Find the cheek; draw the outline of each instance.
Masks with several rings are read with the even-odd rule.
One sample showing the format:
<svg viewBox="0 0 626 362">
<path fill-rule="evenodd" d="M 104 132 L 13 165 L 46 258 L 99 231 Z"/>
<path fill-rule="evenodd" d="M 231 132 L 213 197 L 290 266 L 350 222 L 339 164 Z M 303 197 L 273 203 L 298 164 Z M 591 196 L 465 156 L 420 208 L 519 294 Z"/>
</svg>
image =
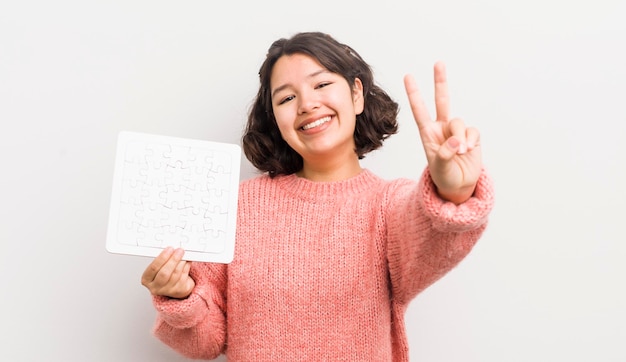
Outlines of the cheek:
<svg viewBox="0 0 626 362">
<path fill-rule="evenodd" d="M 293 127 L 292 128 L 292 123 L 287 120 L 288 119 L 284 117 L 280 114 L 275 113 L 275 117 L 278 128 L 283 138 L 288 137 L 288 134 L 292 131 Z"/>
<path fill-rule="evenodd" d="M 289 108 L 291 107 L 281 106 L 273 109 L 275 119 L 278 126 L 281 132 L 294 129 L 293 128 L 295 117 L 294 112 Z"/>
</svg>

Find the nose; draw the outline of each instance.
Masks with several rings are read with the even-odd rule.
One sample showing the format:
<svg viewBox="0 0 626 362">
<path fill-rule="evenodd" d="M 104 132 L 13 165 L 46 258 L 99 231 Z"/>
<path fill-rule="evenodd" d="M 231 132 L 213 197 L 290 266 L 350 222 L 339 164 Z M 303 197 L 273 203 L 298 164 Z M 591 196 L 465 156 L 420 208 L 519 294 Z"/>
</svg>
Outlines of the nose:
<svg viewBox="0 0 626 362">
<path fill-rule="evenodd" d="M 314 92 L 301 92 L 298 98 L 299 102 L 298 103 L 298 113 L 301 114 L 309 113 L 320 107 L 319 106 L 319 100 L 316 96 Z"/>
</svg>

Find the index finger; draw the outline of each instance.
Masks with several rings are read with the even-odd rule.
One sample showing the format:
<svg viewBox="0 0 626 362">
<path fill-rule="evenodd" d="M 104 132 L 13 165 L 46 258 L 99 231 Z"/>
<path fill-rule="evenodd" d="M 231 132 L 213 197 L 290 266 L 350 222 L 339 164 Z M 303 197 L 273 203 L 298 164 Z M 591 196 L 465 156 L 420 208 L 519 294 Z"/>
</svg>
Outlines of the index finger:
<svg viewBox="0 0 626 362">
<path fill-rule="evenodd" d="M 404 79 L 404 83 L 406 91 L 412 112 L 418 127 L 421 131 L 427 122 L 431 122 L 430 116 L 413 77 L 410 75 L 405 75 Z"/>
<path fill-rule="evenodd" d="M 445 66 L 443 62 L 439 61 L 434 66 L 435 99 L 436 109 L 436 121 L 449 121 L 449 102 L 450 104 L 449 96 L 446 72 Z"/>
</svg>

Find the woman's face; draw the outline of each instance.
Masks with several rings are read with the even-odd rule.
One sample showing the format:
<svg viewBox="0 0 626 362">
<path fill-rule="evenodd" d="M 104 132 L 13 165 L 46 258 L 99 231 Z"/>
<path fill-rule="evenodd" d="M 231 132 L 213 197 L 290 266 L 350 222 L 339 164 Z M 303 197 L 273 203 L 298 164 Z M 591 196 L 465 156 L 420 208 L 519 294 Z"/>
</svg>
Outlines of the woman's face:
<svg viewBox="0 0 626 362">
<path fill-rule="evenodd" d="M 353 87 L 340 75 L 329 71 L 313 58 L 304 54 L 283 55 L 274 65 L 270 80 L 270 84 L 273 112 L 283 139 L 307 162 L 330 162 L 335 159 L 355 156 L 354 134 L 356 118 L 363 110 L 363 93 L 361 81 L 357 78 Z"/>
</svg>

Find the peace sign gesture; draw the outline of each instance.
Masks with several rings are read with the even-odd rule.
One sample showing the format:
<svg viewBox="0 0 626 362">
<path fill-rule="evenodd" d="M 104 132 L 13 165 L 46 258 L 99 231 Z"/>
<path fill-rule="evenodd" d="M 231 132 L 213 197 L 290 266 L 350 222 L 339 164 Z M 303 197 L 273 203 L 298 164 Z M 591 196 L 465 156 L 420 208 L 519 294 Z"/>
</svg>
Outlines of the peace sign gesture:
<svg viewBox="0 0 626 362">
<path fill-rule="evenodd" d="M 413 77 L 409 75 L 404 76 L 404 83 L 413 115 L 417 124 L 428 163 L 431 176 L 439 194 L 443 198 L 458 204 L 464 202 L 472 196 L 478 179 L 482 170 L 482 161 L 478 130 L 474 128 L 468 128 L 460 118 L 450 118 L 449 111 L 449 98 L 445 67 L 442 62 L 437 62 L 434 67 L 436 120 L 432 121 Z"/>
</svg>

